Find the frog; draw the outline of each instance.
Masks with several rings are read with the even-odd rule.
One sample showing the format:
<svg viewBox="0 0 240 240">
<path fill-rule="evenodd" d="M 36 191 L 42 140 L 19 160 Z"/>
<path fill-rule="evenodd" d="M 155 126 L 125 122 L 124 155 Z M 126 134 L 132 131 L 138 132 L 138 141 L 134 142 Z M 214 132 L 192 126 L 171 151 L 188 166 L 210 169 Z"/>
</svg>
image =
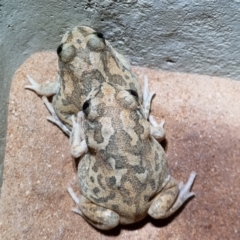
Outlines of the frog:
<svg viewBox="0 0 240 240">
<path fill-rule="evenodd" d="M 112 47 L 101 32 L 95 30 L 87 26 L 76 26 L 65 33 L 57 49 L 58 61 L 58 76 L 56 81 L 48 83 L 38 84 L 29 74 L 27 77 L 30 84 L 25 86 L 25 88 L 32 90 L 43 97 L 43 100 L 54 117 L 47 118 L 59 126 L 68 135 L 70 135 L 72 125 L 71 116 L 73 115 L 77 116 L 77 113 L 82 110 L 81 108 L 86 98 L 92 89 L 105 82 L 109 82 L 132 89 L 137 92 L 142 105 L 143 103 L 143 95 L 140 81 L 131 70 L 131 66 L 129 60 Z M 52 107 L 48 102 L 47 96 L 53 96 L 52 103 Z M 147 107 L 145 112 L 148 112 Z"/>
<path fill-rule="evenodd" d="M 128 60 L 114 49 L 101 33 L 85 26 L 75 27 L 65 34 L 57 50 L 59 71 L 57 80 L 51 83 L 39 84 L 28 75 L 28 79 L 31 84 L 24 87 L 42 95 L 43 101 L 52 115 L 47 118 L 60 127 L 70 138 L 72 156 L 81 160 L 78 166 L 78 176 L 81 194 L 78 198 L 70 186 L 68 190 L 77 205 L 74 211 L 83 216 L 90 224 L 99 229 L 108 230 L 113 228 L 120 224 L 129 224 L 140 221 L 148 214 L 156 219 L 168 217 L 174 212 L 188 199 L 195 194 L 189 191 L 195 179 L 196 173 L 192 172 L 186 184 L 178 183 L 170 174 L 164 150 L 159 143 L 165 136 L 164 119 L 159 125 L 150 113 L 151 103 L 154 93 L 148 90 L 148 77 L 144 76 L 144 86 L 142 91 L 141 84 L 137 77 L 132 73 Z M 52 104 L 47 100 L 48 96 L 53 96 Z"/>
<path fill-rule="evenodd" d="M 78 182 L 81 193 L 78 197 L 71 187 L 68 187 L 68 191 L 77 206 L 72 209 L 75 213 L 79 214 L 90 224 L 94 227 L 101 230 L 109 230 L 119 225 L 123 225 L 135 223 L 140 221 L 148 215 L 155 219 L 163 219 L 168 217 L 178 210 L 187 200 L 196 194 L 190 190 L 196 176 L 196 172 L 192 171 L 186 184 L 177 181 L 171 175 L 164 149 L 152 134 L 154 125 L 145 113 L 145 109 L 141 103 L 141 98 L 135 90 L 124 86 L 109 82 L 105 82 L 91 90 L 82 106 L 82 110 L 76 116 L 72 115 L 71 148 L 71 152 L 73 156 L 80 159 L 78 167 Z"/>
</svg>

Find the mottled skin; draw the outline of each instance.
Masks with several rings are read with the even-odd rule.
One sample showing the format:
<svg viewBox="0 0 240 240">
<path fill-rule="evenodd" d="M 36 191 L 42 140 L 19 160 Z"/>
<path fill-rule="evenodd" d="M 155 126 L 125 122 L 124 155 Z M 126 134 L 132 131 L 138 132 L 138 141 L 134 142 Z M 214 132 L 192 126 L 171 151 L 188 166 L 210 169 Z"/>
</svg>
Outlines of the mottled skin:
<svg viewBox="0 0 240 240">
<path fill-rule="evenodd" d="M 83 113 L 79 112 L 77 123 L 73 120 L 73 128 L 71 138 L 73 148 L 72 153 L 77 157 L 82 155 L 78 168 L 78 178 L 80 187 L 82 194 L 78 199 L 70 188 L 69 191 L 78 206 L 74 211 L 80 214 L 90 223 L 96 227 L 102 229 L 109 229 L 121 224 L 130 224 L 141 220 L 148 214 L 157 219 L 167 217 L 177 210 L 181 206 L 185 200 L 195 194 L 189 191 L 195 177 L 195 173 L 192 173 L 188 182 L 186 185 L 178 184 L 175 179 L 171 177 L 169 171 L 164 150 L 151 134 L 151 125 L 145 116 L 144 111 L 140 103 L 137 93 L 133 90 L 129 89 L 109 83 L 103 83 L 102 85 L 91 92 L 83 106 Z"/>
<path fill-rule="evenodd" d="M 57 116 L 64 125 L 71 129 L 72 125 L 71 116 L 76 115 L 80 110 L 86 98 L 92 89 L 98 86 L 102 83 L 107 82 L 114 83 L 118 85 L 133 89 L 138 93 L 141 103 L 142 101 L 142 92 L 140 83 L 136 77 L 131 71 L 129 62 L 120 54 L 115 50 L 112 47 L 102 34 L 88 27 L 82 26 L 78 27 L 75 27 L 70 31 L 65 34 L 57 51 L 59 58 L 59 78 L 55 83 L 39 85 L 34 80 L 28 77 L 32 85 L 29 85 L 25 87 L 35 91 L 39 94 L 45 96 L 54 95 L 53 102 L 53 108 Z"/>
<path fill-rule="evenodd" d="M 149 113 L 151 101 L 153 94 L 148 91 L 147 77 L 143 93 L 139 81 L 130 70 L 130 66 L 123 56 L 116 52 L 101 34 L 88 27 L 75 27 L 63 37 L 62 42 L 57 51 L 59 58 L 59 77 L 56 82 L 42 85 L 36 83 L 32 78 L 28 77 L 31 84 L 25 87 L 35 91 L 43 97 L 45 103 L 52 115 L 49 119 L 56 124 L 66 133 L 71 136 L 71 149 L 73 157 L 81 157 L 78 169 L 78 178 L 82 194 L 78 199 L 71 188 L 67 189 L 78 206 L 74 211 L 80 214 L 91 224 L 97 228 L 107 230 L 121 224 L 130 224 L 141 220 L 148 214 L 154 218 L 166 218 L 174 212 L 190 197 L 194 195 L 190 190 L 196 174 L 192 172 L 186 184 L 178 183 L 170 175 L 164 150 L 155 138 L 162 139 L 165 133 L 163 126 L 164 122 L 158 125 Z M 47 100 L 45 96 L 54 95 L 52 106 Z"/>
</svg>

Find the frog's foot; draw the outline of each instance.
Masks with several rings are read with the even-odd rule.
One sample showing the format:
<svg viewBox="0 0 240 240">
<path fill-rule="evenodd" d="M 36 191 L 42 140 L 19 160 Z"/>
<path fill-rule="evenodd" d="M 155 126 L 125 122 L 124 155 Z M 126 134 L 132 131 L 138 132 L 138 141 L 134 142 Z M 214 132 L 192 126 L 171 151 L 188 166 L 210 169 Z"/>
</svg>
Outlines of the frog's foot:
<svg viewBox="0 0 240 240">
<path fill-rule="evenodd" d="M 54 109 L 52 105 L 48 100 L 47 97 L 43 96 L 42 99 L 45 105 L 51 114 L 51 116 L 46 118 L 51 122 L 55 124 L 65 133 L 69 136 L 70 136 L 70 131 L 60 120 L 56 114 Z"/>
<path fill-rule="evenodd" d="M 148 86 L 149 85 L 148 82 L 148 78 L 145 74 L 144 78 L 144 82 L 143 95 L 143 105 L 144 109 L 145 117 L 148 119 L 150 111 L 151 106 L 151 102 L 153 97 L 155 94 L 154 92 L 150 92 Z"/>
<path fill-rule="evenodd" d="M 72 119 L 72 131 L 70 135 L 71 149 L 72 156 L 75 158 L 77 158 L 88 152 L 88 149 L 85 136 L 83 127 L 84 115 L 82 111 L 80 111 L 77 116 L 77 121 L 75 121 L 75 118 L 73 114 Z"/>
<path fill-rule="evenodd" d="M 79 200 L 77 196 L 71 187 L 68 187 L 67 189 L 74 202 L 78 205 L 79 204 Z"/>
<path fill-rule="evenodd" d="M 58 76 L 58 80 L 54 82 L 45 83 L 43 84 L 39 84 L 32 78 L 28 75 L 27 74 L 27 78 L 31 85 L 26 85 L 25 88 L 28 89 L 35 91 L 38 94 L 44 96 L 51 96 L 57 93 L 59 89 L 60 85 L 60 80 Z"/>
<path fill-rule="evenodd" d="M 190 176 L 186 184 L 181 183 L 177 184 L 176 180 L 173 178 L 171 178 L 167 185 L 162 190 L 155 198 L 153 202 L 148 211 L 149 215 L 156 219 L 161 219 L 166 218 L 171 215 L 179 209 L 183 204 L 186 200 L 195 195 L 195 193 L 190 191 L 191 188 L 196 176 L 196 172 L 191 172 Z"/>
<path fill-rule="evenodd" d="M 157 123 L 154 117 L 152 116 L 154 115 L 150 115 L 149 118 L 149 120 L 151 124 L 150 129 L 151 135 L 159 141 L 163 140 L 165 137 L 165 131 L 164 126 L 165 122 L 163 118 L 160 123 Z"/>
<path fill-rule="evenodd" d="M 195 196 L 195 193 L 190 191 L 191 188 L 196 176 L 196 172 L 192 171 L 186 184 L 185 184 L 182 182 L 180 182 L 178 186 L 180 191 L 178 197 L 177 201 L 175 202 L 180 201 L 178 202 L 182 204 L 181 205 L 188 199 L 193 196 Z"/>
<path fill-rule="evenodd" d="M 77 205 L 77 208 L 73 208 L 72 210 L 76 213 L 80 214 L 85 220 L 98 229 L 107 230 L 111 229 L 115 227 L 119 224 L 119 220 L 120 218 L 118 214 L 111 210 L 97 205 L 91 202 L 86 198 L 82 195 L 78 198 L 72 189 L 69 186 L 68 191 L 69 193 Z"/>
<path fill-rule="evenodd" d="M 80 202 L 79 199 L 71 187 L 69 187 L 67 188 L 68 192 L 72 198 L 76 205 L 79 205 Z M 72 211 L 82 216 L 83 216 L 82 212 L 77 208 L 72 208 Z"/>
</svg>

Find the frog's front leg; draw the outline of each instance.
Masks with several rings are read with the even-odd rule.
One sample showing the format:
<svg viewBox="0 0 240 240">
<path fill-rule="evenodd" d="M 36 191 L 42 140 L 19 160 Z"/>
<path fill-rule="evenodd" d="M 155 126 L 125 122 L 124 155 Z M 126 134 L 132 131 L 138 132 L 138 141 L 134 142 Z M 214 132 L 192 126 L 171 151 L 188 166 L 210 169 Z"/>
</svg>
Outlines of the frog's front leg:
<svg viewBox="0 0 240 240">
<path fill-rule="evenodd" d="M 164 125 L 165 121 L 163 120 L 158 124 L 153 116 L 154 115 L 150 115 L 150 111 L 152 98 L 153 97 L 155 93 L 154 92 L 150 92 L 148 86 L 148 80 L 147 76 L 144 76 L 144 81 L 143 98 L 144 102 L 143 102 L 145 117 L 150 120 L 151 125 L 150 127 L 151 135 L 155 138 L 160 141 L 164 139 L 165 137 L 165 132 Z"/>
<path fill-rule="evenodd" d="M 165 137 L 165 131 L 164 126 L 165 122 L 163 118 L 160 123 L 157 123 L 154 117 L 152 116 L 154 115 L 150 115 L 149 118 L 150 124 L 151 122 L 150 131 L 151 135 L 159 141 L 163 140 Z"/>
<path fill-rule="evenodd" d="M 28 81 L 32 84 L 30 85 L 26 85 L 25 88 L 28 89 L 35 91 L 38 94 L 42 96 L 47 96 L 45 97 L 51 96 L 57 93 L 60 87 L 60 78 L 58 75 L 58 79 L 54 82 L 46 83 L 42 84 L 38 84 L 35 80 L 28 75 L 27 74 Z"/>
<path fill-rule="evenodd" d="M 73 208 L 72 210 L 77 213 L 79 214 L 87 221 L 96 228 L 104 230 L 108 230 L 113 228 L 117 226 L 119 223 L 120 218 L 118 214 L 111 210 L 97 205 L 91 202 L 86 198 L 82 195 L 78 198 L 72 189 L 69 186 L 68 191 L 69 193 L 72 198 L 77 205 L 77 208 Z"/>
<path fill-rule="evenodd" d="M 77 158 L 88 152 L 88 148 L 87 144 L 83 127 L 84 115 L 85 114 L 81 111 L 80 111 L 77 116 L 77 121 L 75 121 L 75 118 L 73 114 L 72 119 L 72 131 L 70 135 L 71 148 L 71 152 L 73 157 Z"/>
<path fill-rule="evenodd" d="M 148 78 L 145 74 L 144 79 L 143 96 L 143 106 L 145 117 L 148 119 L 150 111 L 151 106 L 151 102 L 153 97 L 155 94 L 154 92 L 150 92 L 148 86 L 149 85 L 148 82 Z"/>
<path fill-rule="evenodd" d="M 186 200 L 195 195 L 194 193 L 190 191 L 192 185 L 196 176 L 196 172 L 191 172 L 190 176 L 186 184 L 185 185 L 182 181 L 179 185 L 175 179 L 171 177 L 170 181 L 167 184 L 161 192 L 156 196 L 151 205 L 148 211 L 149 215 L 156 219 L 161 219 L 166 218 L 171 215 L 179 209 L 183 204 Z"/>
</svg>

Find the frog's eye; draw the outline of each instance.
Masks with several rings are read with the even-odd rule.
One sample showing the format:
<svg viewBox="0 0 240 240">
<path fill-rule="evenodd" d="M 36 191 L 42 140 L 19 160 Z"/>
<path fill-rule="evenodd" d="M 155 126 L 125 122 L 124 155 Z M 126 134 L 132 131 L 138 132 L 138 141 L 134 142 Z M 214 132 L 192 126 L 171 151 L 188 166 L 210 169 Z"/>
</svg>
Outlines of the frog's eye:
<svg viewBox="0 0 240 240">
<path fill-rule="evenodd" d="M 58 57 L 62 51 L 62 45 L 64 44 L 62 44 L 58 46 L 57 51 Z"/>
<path fill-rule="evenodd" d="M 57 53 L 59 57 L 59 58 L 61 61 L 66 63 L 67 62 L 71 61 L 76 55 L 76 51 L 75 47 L 71 44 L 67 43 L 63 44 L 61 44 L 57 49 Z"/>
<path fill-rule="evenodd" d="M 131 89 L 126 91 L 130 92 L 130 93 L 138 102 L 139 97 L 137 92 Z"/>
<path fill-rule="evenodd" d="M 106 44 L 105 39 L 103 34 L 99 32 L 94 32 L 94 33 L 88 36 L 88 38 L 87 45 L 90 50 L 97 52 L 101 51 L 105 48 Z"/>
<path fill-rule="evenodd" d="M 116 98 L 116 99 L 120 105 L 121 106 L 126 109 L 134 109 L 138 107 L 139 105 L 139 98 L 138 93 L 134 90 L 131 89 L 127 90 L 123 90 L 118 92 Z"/>
<path fill-rule="evenodd" d="M 82 107 L 82 110 L 86 116 L 89 114 L 90 110 L 90 100 L 86 100 L 88 101 L 85 101 Z"/>
</svg>

